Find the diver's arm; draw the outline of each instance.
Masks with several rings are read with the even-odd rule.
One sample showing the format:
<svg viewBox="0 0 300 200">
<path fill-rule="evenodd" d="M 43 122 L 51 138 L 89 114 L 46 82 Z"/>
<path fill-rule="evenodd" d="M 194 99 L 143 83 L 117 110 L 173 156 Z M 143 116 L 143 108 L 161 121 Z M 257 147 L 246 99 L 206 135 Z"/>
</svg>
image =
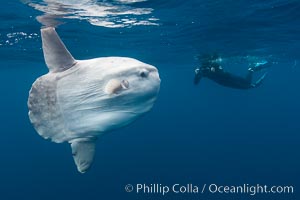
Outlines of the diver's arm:
<svg viewBox="0 0 300 200">
<path fill-rule="evenodd" d="M 199 83 L 202 77 L 202 74 L 200 69 L 198 68 L 195 69 L 194 84 L 197 85 Z"/>
<path fill-rule="evenodd" d="M 202 77 L 201 75 L 199 76 L 195 76 L 194 80 L 194 84 L 197 85 L 200 81 Z"/>
</svg>

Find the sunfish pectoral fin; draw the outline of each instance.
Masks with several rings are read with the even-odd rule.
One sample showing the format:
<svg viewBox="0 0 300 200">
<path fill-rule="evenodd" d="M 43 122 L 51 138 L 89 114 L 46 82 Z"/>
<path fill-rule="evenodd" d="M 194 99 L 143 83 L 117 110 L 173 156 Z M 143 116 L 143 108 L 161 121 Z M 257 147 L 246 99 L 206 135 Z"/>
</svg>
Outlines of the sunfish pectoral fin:
<svg viewBox="0 0 300 200">
<path fill-rule="evenodd" d="M 73 158 L 79 172 L 84 173 L 90 168 L 93 162 L 94 155 L 95 153 L 96 139 L 94 138 L 80 138 L 70 141 L 71 145 Z"/>
<path fill-rule="evenodd" d="M 123 80 L 121 81 L 117 79 L 113 79 L 109 80 L 107 84 L 106 84 L 104 89 L 105 93 L 110 95 L 112 94 L 116 94 L 120 92 L 121 90 L 125 90 L 129 88 L 129 82 L 127 80 Z"/>
<path fill-rule="evenodd" d="M 64 71 L 72 67 L 76 62 L 76 60 L 74 59 L 61 40 L 53 27 L 48 27 L 41 30 L 42 44 L 44 56 L 46 64 L 51 72 L 59 72 Z"/>
</svg>

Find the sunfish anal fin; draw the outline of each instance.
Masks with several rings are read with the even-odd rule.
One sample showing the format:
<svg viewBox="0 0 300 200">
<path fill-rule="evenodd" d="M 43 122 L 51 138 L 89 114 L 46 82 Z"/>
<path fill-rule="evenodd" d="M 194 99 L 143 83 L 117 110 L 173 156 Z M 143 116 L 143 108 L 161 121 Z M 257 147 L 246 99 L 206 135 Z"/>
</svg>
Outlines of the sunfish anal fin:
<svg viewBox="0 0 300 200">
<path fill-rule="evenodd" d="M 41 29 L 42 42 L 42 46 L 45 60 L 46 64 L 48 67 L 50 72 L 61 72 L 66 70 L 72 67 L 76 62 L 76 61 L 67 49 L 61 40 L 53 27 L 46 27 L 48 28 Z"/>
<path fill-rule="evenodd" d="M 79 138 L 70 141 L 72 150 L 72 154 L 76 165 L 79 172 L 84 173 L 90 168 L 92 163 L 93 163 L 94 153 L 95 155 L 96 138 Z"/>
</svg>

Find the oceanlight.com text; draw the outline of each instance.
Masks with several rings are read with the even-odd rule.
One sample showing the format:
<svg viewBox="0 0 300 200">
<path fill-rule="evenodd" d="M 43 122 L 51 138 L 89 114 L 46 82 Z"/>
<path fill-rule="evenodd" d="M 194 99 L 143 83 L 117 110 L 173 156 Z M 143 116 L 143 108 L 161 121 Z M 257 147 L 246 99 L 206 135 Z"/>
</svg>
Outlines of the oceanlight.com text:
<svg viewBox="0 0 300 200">
<path fill-rule="evenodd" d="M 144 194 L 155 194 L 159 195 L 176 194 L 203 194 L 207 193 L 214 194 L 233 194 L 250 195 L 252 196 L 260 194 L 294 194 L 294 186 L 290 185 L 282 185 L 272 186 L 260 184 L 256 184 L 226 185 L 222 185 L 213 183 L 211 184 L 205 184 L 199 185 L 190 183 L 186 184 L 182 184 L 176 183 L 171 185 L 155 183 L 149 184 L 143 183 L 133 184 L 127 184 L 125 187 L 125 191 L 129 193 Z"/>
</svg>

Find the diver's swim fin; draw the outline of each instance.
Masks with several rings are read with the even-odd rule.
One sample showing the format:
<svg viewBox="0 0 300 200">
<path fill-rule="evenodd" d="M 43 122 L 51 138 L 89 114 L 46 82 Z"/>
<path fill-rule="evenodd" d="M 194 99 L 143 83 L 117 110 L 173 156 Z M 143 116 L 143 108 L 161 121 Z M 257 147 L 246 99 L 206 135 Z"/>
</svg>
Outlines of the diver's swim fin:
<svg viewBox="0 0 300 200">
<path fill-rule="evenodd" d="M 252 85 L 253 88 L 255 88 L 261 85 L 267 74 L 267 72 L 265 73 L 253 84 Z"/>
</svg>

